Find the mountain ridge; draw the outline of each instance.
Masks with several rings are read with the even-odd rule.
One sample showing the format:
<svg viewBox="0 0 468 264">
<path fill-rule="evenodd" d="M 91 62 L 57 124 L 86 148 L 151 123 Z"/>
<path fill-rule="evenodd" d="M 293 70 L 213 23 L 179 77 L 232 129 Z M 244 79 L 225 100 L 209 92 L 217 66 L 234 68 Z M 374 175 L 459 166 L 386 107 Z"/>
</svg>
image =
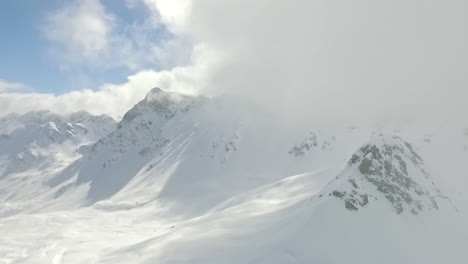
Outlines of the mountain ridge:
<svg viewBox="0 0 468 264">
<path fill-rule="evenodd" d="M 49 114 L 41 113 L 26 126 L 12 122 L 19 117 L 11 118 L 10 133 L 0 139 L 0 183 L 0 260 L 11 262 L 49 263 L 58 258 L 71 263 L 220 263 L 310 263 L 440 263 L 450 258 L 461 264 L 465 258 L 464 246 L 468 240 L 464 211 L 453 210 L 452 199 L 463 205 L 454 188 L 446 190 L 446 174 L 462 171 L 467 157 L 463 147 L 466 137 L 461 130 L 448 134 L 402 128 L 351 127 L 345 124 L 329 126 L 314 123 L 280 119 L 251 102 L 227 96 L 212 98 L 179 95 L 156 88 L 152 90 L 117 123 L 100 117 L 86 118 L 86 113 L 76 113 L 70 121 L 42 118 Z M 1 147 L 9 140 L 15 147 Z M 440 155 L 450 154 L 450 160 Z"/>
</svg>

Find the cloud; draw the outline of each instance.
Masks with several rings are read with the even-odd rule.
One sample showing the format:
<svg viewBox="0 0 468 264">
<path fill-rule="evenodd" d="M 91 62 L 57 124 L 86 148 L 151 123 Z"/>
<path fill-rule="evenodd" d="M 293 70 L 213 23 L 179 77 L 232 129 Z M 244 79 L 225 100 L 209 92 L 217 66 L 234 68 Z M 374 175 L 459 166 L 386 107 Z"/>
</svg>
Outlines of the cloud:
<svg viewBox="0 0 468 264">
<path fill-rule="evenodd" d="M 157 71 L 153 70 L 142 70 L 135 74 L 128 77 L 126 82 L 118 84 L 103 84 L 96 90 L 91 90 L 87 89 L 71 91 L 60 95 L 29 92 L 20 92 L 16 89 L 1 89 L 3 87 L 15 87 L 18 85 L 3 86 L 4 81 L 0 83 L 0 117 L 13 112 L 22 114 L 30 111 L 45 110 L 63 114 L 72 113 L 81 110 L 85 110 L 94 114 L 107 114 L 118 119 L 135 104 L 144 98 L 147 92 L 155 86 L 167 91 L 177 92 L 187 94 L 194 94 L 198 93 L 197 88 L 205 86 L 209 72 L 214 67 L 213 64 L 217 62 L 209 52 L 211 51 L 201 46 L 195 48 L 192 59 L 194 65 L 175 67 L 170 70 Z"/>
<path fill-rule="evenodd" d="M 189 30 L 187 27 L 187 20 L 192 8 L 192 0 L 139 0 L 149 8 L 155 18 L 165 24 L 170 30 L 176 34 L 180 35 L 185 33 Z"/>
<path fill-rule="evenodd" d="M 15 93 L 30 91 L 31 89 L 26 85 L 21 83 L 13 82 L 9 82 L 5 80 L 1 79 L 0 80 L 0 93 L 6 93 L 17 92 Z"/>
<path fill-rule="evenodd" d="M 419 0 L 410 2 L 401 0 L 389 1 L 358 0 L 316 1 L 303 0 L 281 1 L 259 1 L 239 0 L 235 1 L 193 0 L 189 14 L 184 14 L 183 21 L 188 35 L 197 42 L 204 42 L 228 58 L 208 85 L 213 91 L 223 93 L 237 93 L 247 96 L 279 113 L 288 113 L 292 116 L 342 120 L 411 119 L 427 118 L 437 120 L 456 117 L 461 119 L 468 110 L 466 102 L 468 95 L 468 52 L 467 17 L 463 11 L 468 7 L 468 3 L 461 1 Z"/>
<path fill-rule="evenodd" d="M 111 41 L 110 39 L 116 23 L 116 17 L 106 11 L 103 5 L 97 0 L 90 0 L 76 1 L 69 1 L 71 2 L 61 8 L 48 14 L 46 24 L 43 30 L 46 36 L 50 41 L 63 48 L 66 55 L 72 55 L 73 58 L 82 58 L 88 60 L 93 60 L 105 53 L 108 49 Z"/>
<path fill-rule="evenodd" d="M 181 54 L 186 55 L 184 43 L 181 39 L 175 38 L 168 32 L 164 24 L 155 16 L 150 16 L 134 22 L 125 22 L 106 8 L 99 0 L 74 0 L 66 2 L 64 6 L 47 14 L 45 23 L 42 28 L 42 32 L 51 45 L 49 51 L 58 61 L 62 69 L 72 69 L 85 66 L 89 68 L 102 69 L 122 68 L 134 71 L 156 66 L 160 69 L 167 69 L 178 63 L 187 62 L 187 56 L 182 60 Z M 128 8 L 134 8 L 135 3 L 127 2 Z"/>
<path fill-rule="evenodd" d="M 151 88 L 158 87 L 164 90 L 190 94 L 198 94 L 206 87 L 212 71 L 220 58 L 209 46 L 202 43 L 194 45 L 182 34 L 170 39 L 154 42 L 149 32 L 164 28 L 174 27 L 171 23 L 176 23 L 176 18 L 168 19 L 171 15 L 158 11 L 150 2 L 146 3 L 135 0 L 126 2 L 131 7 L 143 3 L 152 13 L 139 24 L 127 25 L 117 31 L 118 18 L 108 12 L 99 0 L 89 0 L 79 1 L 75 0 L 49 14 L 44 32 L 60 53 L 60 58 L 66 67 L 71 67 L 75 64 L 84 63 L 92 63 L 100 67 L 118 67 L 118 63 L 125 63 L 125 67 L 133 68 L 136 72 L 127 77 L 127 82 L 117 84 L 107 83 L 93 89 L 85 89 L 75 90 L 61 94 L 49 94 L 11 89 L 15 86 L 19 88 L 19 84 L 6 86 L 0 81 L 0 116 L 12 113 L 23 113 L 39 110 L 48 110 L 64 114 L 84 110 L 94 114 L 107 114 L 115 118 L 119 118 L 135 104 L 142 99 Z M 156 58 L 164 65 L 163 70 L 157 70 L 144 66 Z"/>
<path fill-rule="evenodd" d="M 163 83 L 170 90 L 184 90 L 212 95 L 233 93 L 250 98 L 276 115 L 283 115 L 292 119 L 332 120 L 338 122 L 409 120 L 427 119 L 436 122 L 447 119 L 459 120 L 467 110 L 468 62 L 468 37 L 465 32 L 468 19 L 463 12 L 468 6 L 466 2 L 428 0 L 404 1 L 339 0 L 335 1 L 311 1 L 301 0 L 283 1 L 153 0 L 128 0 L 129 5 L 142 2 L 152 13 L 151 19 L 147 18 L 148 28 L 161 24 L 172 33 L 176 44 L 164 46 L 155 45 L 156 52 L 151 52 L 152 45 L 131 44 L 116 58 L 127 58 L 137 66 L 145 58 L 151 58 L 154 53 L 165 54 L 172 63 L 165 71 L 144 71 L 133 76 L 143 76 L 152 85 L 139 84 L 130 77 L 127 83 L 119 85 L 103 85 L 95 92 L 86 90 L 48 97 L 56 106 L 63 104 L 67 108 L 88 108 L 95 112 L 104 112 L 119 116 L 151 87 Z M 115 33 L 115 17 L 96 7 L 97 0 L 87 0 L 89 6 L 101 11 L 87 14 L 97 14 L 105 24 L 106 50 L 97 44 L 88 45 L 97 54 L 115 51 Z M 173 55 L 182 51 L 191 60 L 173 59 Z M 142 36 L 142 43 L 150 43 L 143 30 L 136 36 Z M 142 47 L 141 51 L 134 54 L 135 47 Z M 58 103 L 67 100 L 80 103 Z M 127 32 L 139 32 L 132 29 Z"/>
</svg>

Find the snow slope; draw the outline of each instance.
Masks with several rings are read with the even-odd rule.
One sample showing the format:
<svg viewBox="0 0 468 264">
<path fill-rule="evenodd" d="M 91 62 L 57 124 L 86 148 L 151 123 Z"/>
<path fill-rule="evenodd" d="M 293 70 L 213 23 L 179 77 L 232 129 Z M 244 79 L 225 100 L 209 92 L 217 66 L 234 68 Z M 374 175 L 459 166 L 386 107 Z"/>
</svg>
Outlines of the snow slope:
<svg viewBox="0 0 468 264">
<path fill-rule="evenodd" d="M 52 169 L 50 161 L 45 169 L 34 166 L 36 174 L 28 174 L 26 184 L 35 190 L 33 197 L 27 192 L 18 192 L 16 200 L 8 201 L 8 205 L 16 210 L 0 217 L 0 263 L 132 263 L 446 263 L 466 263 L 465 247 L 468 243 L 466 210 L 468 203 L 461 187 L 465 182 L 468 138 L 463 127 L 372 127 L 336 126 L 279 119 L 241 98 L 226 96 L 212 99 L 168 93 L 155 88 L 143 100 L 130 110 L 113 130 L 88 139 L 91 144 L 78 140 L 69 148 L 58 153 L 76 153 Z M 0 179 L 1 197 L 24 187 Z M 54 122 L 55 126 L 45 124 L 46 131 L 70 131 Z M 20 204 L 34 203 L 35 210 Z M 11 121 L 10 127 L 23 127 Z"/>
</svg>

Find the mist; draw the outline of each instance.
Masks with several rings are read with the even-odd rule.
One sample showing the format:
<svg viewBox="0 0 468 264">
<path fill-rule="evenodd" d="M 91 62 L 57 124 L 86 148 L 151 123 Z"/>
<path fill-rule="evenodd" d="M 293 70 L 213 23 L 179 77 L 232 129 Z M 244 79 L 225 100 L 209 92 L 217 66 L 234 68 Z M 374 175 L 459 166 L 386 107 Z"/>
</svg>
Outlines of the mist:
<svg viewBox="0 0 468 264">
<path fill-rule="evenodd" d="M 140 100 L 153 86 L 168 91 L 212 97 L 228 94 L 233 94 L 256 104 L 282 120 L 362 124 L 405 124 L 419 122 L 441 125 L 445 123 L 460 123 L 468 109 L 467 99 L 468 69 L 467 2 L 458 0 L 442 1 L 435 0 L 385 1 L 357 0 L 314 1 L 298 0 L 285 1 L 149 0 L 136 1 L 145 6 L 148 12 L 146 19 L 156 20 L 170 31 L 175 41 L 186 43 L 181 50 L 159 48 L 166 58 L 177 57 L 180 64 L 162 65 L 161 69 L 143 69 L 128 76 L 125 83 L 105 83 L 97 87 L 84 87 L 59 94 L 46 94 L 35 91 L 33 86 L 25 91 L 5 89 L 0 93 L 0 117 L 12 112 L 21 113 L 44 109 L 60 113 L 87 110 L 94 114 L 106 113 L 117 119 Z"/>
<path fill-rule="evenodd" d="M 218 64 L 207 86 L 199 88 L 206 94 L 232 93 L 249 98 L 277 114 L 285 114 L 291 118 L 303 119 L 311 117 L 324 120 L 362 122 L 372 121 L 397 122 L 459 120 L 468 109 L 466 102 L 468 93 L 465 87 L 468 81 L 467 68 L 467 19 L 465 14 L 468 4 L 464 1 L 372 1 L 368 0 L 348 1 L 305 1 L 301 0 L 285 1 L 228 1 L 201 0 L 193 2 L 189 14 L 184 18 L 186 34 L 196 43 L 203 43 L 223 55 L 223 63 Z"/>
</svg>

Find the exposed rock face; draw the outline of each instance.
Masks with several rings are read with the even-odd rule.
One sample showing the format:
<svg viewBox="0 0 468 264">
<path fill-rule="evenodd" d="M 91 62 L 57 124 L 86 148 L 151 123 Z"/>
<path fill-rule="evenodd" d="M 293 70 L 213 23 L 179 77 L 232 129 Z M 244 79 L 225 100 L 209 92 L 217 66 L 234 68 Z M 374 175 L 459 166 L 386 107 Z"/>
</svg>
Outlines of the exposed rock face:
<svg viewBox="0 0 468 264">
<path fill-rule="evenodd" d="M 380 135 L 375 142 L 362 146 L 351 158 L 345 171 L 338 177 L 341 181 L 341 185 L 329 193 L 329 196 L 344 200 L 345 206 L 348 210 L 357 210 L 367 205 L 372 199 L 376 200 L 383 199 L 390 203 L 396 213 L 400 214 L 406 211 L 416 215 L 424 210 L 438 210 L 439 206 L 436 200 L 437 197 L 442 197 L 439 190 L 435 187 L 430 175 L 423 167 L 424 164 L 422 158 L 416 153 L 411 145 L 397 136 L 387 137 Z"/>
<path fill-rule="evenodd" d="M 315 148 L 321 149 L 322 150 L 326 150 L 331 148 L 333 143 L 336 139 L 334 136 L 328 139 L 329 140 L 321 139 L 317 134 L 317 133 L 311 131 L 307 137 L 299 144 L 292 147 L 292 148 L 289 152 L 289 154 L 294 156 L 297 157 L 301 157 L 305 155 L 305 154 Z"/>
</svg>

